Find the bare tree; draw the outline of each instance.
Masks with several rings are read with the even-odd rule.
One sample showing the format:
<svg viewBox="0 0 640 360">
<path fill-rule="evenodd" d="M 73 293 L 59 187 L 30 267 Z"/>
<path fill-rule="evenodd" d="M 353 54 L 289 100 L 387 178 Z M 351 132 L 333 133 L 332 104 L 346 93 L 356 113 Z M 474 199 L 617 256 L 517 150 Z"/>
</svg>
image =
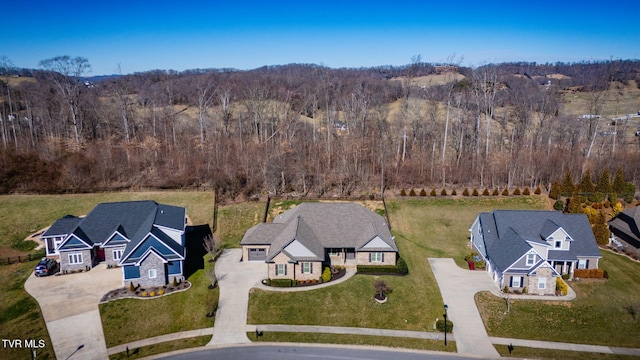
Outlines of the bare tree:
<svg viewBox="0 0 640 360">
<path fill-rule="evenodd" d="M 217 236 L 213 234 L 208 234 L 203 240 L 203 245 L 206 251 L 210 254 L 211 254 L 212 260 L 216 261 L 215 260 L 220 254 L 222 249 L 221 246 L 221 242 L 218 236 Z"/>
<path fill-rule="evenodd" d="M 91 66 L 86 58 L 80 57 L 73 58 L 65 55 L 43 60 L 38 64 L 45 70 L 48 77 L 55 85 L 56 88 L 69 110 L 70 120 L 76 143 L 80 145 L 80 130 L 81 126 L 79 114 L 79 100 L 81 84 L 80 83 L 80 78 L 91 70 Z"/>
</svg>

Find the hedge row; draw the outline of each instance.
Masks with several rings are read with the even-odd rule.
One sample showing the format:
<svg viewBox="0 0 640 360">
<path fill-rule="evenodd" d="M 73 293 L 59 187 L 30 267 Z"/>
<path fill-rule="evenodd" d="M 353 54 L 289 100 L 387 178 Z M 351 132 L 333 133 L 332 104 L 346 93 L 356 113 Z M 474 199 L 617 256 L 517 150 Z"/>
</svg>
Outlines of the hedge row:
<svg viewBox="0 0 640 360">
<path fill-rule="evenodd" d="M 568 285 L 563 281 L 561 277 L 557 277 L 556 280 L 556 291 L 559 291 L 562 296 L 567 295 L 568 291 Z"/>
<path fill-rule="evenodd" d="M 523 191 L 520 190 L 520 188 L 515 188 L 511 194 L 508 188 L 506 188 L 501 191 L 496 188 L 491 192 L 487 187 L 480 193 L 478 189 L 474 187 L 471 193 L 468 187 L 463 189 L 462 195 L 466 197 L 471 196 L 480 196 L 480 194 L 483 196 L 496 196 L 500 195 L 504 196 L 515 195 L 523 195 L 527 196 L 531 194 L 531 193 L 528 187 L 525 187 Z M 403 187 L 400 192 L 400 196 L 417 196 L 415 189 L 410 189 L 409 194 Z M 440 191 L 440 196 L 445 196 L 449 195 L 449 194 L 445 188 Z M 426 196 L 427 194 L 424 188 L 419 191 L 419 196 Z M 429 194 L 433 197 L 437 196 L 437 191 L 433 188 Z M 540 187 L 537 187 L 534 192 L 536 195 L 540 195 L 542 191 Z M 455 196 L 457 195 L 457 191 L 453 189 L 450 194 L 450 195 Z"/>
<path fill-rule="evenodd" d="M 601 279 L 605 278 L 605 272 L 601 269 L 575 269 L 574 272 L 574 278 L 590 278 Z"/>
<path fill-rule="evenodd" d="M 402 257 L 398 257 L 398 259 L 395 266 L 391 265 L 357 265 L 357 272 L 363 274 L 396 274 L 405 275 L 409 273 L 408 267 Z"/>
</svg>

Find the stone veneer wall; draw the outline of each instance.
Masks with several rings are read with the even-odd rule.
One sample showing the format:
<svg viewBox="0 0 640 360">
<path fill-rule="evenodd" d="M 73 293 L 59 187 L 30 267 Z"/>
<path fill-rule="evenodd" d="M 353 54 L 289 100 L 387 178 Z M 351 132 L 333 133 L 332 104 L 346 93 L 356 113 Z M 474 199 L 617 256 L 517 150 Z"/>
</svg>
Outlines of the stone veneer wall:
<svg viewBox="0 0 640 360">
<path fill-rule="evenodd" d="M 92 268 L 92 260 L 91 256 L 92 250 L 85 249 L 85 250 L 64 251 L 60 253 L 60 271 L 62 272 L 77 271 L 82 270 L 84 271 Z M 69 255 L 74 253 L 82 253 L 82 263 L 78 264 L 69 264 Z"/>
<path fill-rule="evenodd" d="M 165 266 L 161 258 L 152 253 L 140 264 L 140 276 L 139 283 L 143 286 L 162 286 L 167 284 L 167 280 Z M 156 278 L 149 278 L 149 269 L 156 269 Z"/>
<path fill-rule="evenodd" d="M 370 257 L 369 256 L 370 252 L 357 252 L 356 257 L 358 265 L 370 265 L 391 266 L 396 265 L 396 252 L 383 252 L 383 262 L 369 262 Z"/>
</svg>

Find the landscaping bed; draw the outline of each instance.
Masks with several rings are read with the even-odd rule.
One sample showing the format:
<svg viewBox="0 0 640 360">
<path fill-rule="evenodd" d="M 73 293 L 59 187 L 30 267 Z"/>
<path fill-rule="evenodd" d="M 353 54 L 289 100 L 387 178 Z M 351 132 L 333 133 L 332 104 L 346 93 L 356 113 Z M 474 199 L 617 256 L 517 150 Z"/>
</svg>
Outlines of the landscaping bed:
<svg viewBox="0 0 640 360">
<path fill-rule="evenodd" d="M 160 287 L 139 287 L 132 291 L 130 288 L 122 288 L 113 290 L 104 295 L 100 301 L 101 304 L 109 301 L 126 298 L 133 298 L 148 299 L 161 296 L 169 295 L 176 292 L 186 291 L 191 287 L 191 283 L 187 281 L 184 281 L 176 285 L 167 285 Z"/>
</svg>

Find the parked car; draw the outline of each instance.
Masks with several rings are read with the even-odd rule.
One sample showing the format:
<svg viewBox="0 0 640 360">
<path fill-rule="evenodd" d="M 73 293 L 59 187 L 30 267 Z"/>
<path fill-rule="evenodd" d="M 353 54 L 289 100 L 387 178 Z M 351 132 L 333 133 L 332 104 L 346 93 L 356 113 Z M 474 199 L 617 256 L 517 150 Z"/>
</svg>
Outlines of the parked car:
<svg viewBox="0 0 640 360">
<path fill-rule="evenodd" d="M 58 271 L 59 266 L 57 261 L 54 259 L 49 259 L 43 258 L 38 264 L 35 268 L 35 275 L 38 276 L 44 276 L 51 275 Z"/>
</svg>

